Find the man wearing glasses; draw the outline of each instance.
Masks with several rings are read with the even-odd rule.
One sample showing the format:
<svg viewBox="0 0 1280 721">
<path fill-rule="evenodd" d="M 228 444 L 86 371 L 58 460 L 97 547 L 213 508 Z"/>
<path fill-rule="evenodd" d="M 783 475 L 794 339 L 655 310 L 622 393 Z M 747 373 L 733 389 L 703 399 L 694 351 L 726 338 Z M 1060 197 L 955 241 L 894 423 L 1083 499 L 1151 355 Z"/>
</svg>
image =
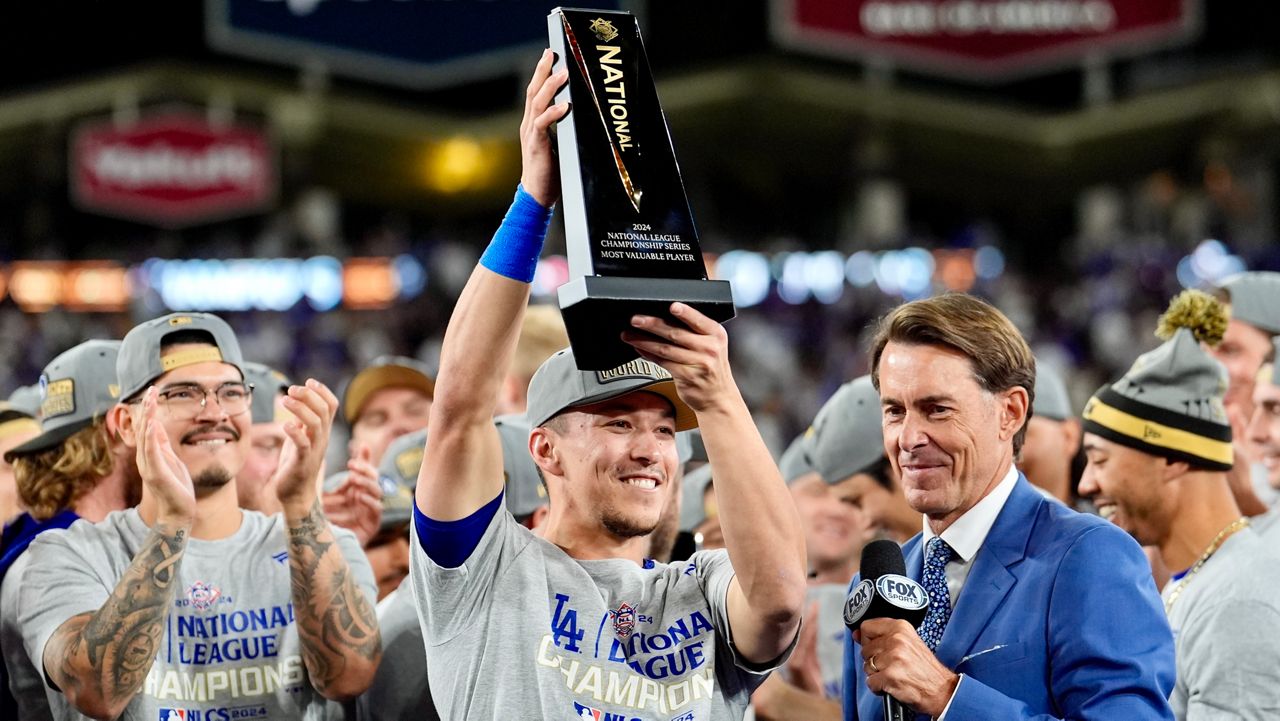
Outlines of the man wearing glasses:
<svg viewBox="0 0 1280 721">
<path fill-rule="evenodd" d="M 152 719 L 177 716 L 192 718 L 302 718 L 320 714 L 326 699 L 349 699 L 368 687 L 382 652 L 373 608 L 374 586 L 369 566 L 352 534 L 330 526 L 322 513 L 315 484 L 338 403 L 334 394 L 315 380 L 289 389 L 284 405 L 296 419 L 284 425 L 288 437 L 274 481 L 283 514 L 269 516 L 239 508 L 234 478 L 243 465 L 252 388 L 244 382 L 242 356 L 232 329 L 215 315 L 171 314 L 135 327 L 123 340 L 115 368 L 122 401 L 109 411 L 124 443 L 135 449 L 144 492 L 137 508 L 111 514 L 99 524 L 78 522 L 65 532 L 45 533 L 30 546 L 31 559 L 21 593 L 22 627 L 29 656 L 41 660 L 46 683 L 62 691 L 80 712 L 97 718 Z"/>
</svg>

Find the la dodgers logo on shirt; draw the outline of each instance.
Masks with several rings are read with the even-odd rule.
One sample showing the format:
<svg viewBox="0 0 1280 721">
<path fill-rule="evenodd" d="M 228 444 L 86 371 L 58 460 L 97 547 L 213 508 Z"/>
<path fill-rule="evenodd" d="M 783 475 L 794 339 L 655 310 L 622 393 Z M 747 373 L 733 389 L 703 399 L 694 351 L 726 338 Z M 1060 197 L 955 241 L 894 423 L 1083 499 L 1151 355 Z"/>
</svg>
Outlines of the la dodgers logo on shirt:
<svg viewBox="0 0 1280 721">
<path fill-rule="evenodd" d="M 211 584 L 201 581 L 195 581 L 187 592 L 187 597 L 190 602 L 191 606 L 198 610 L 206 610 L 212 606 L 221 595 L 220 590 Z"/>
</svg>

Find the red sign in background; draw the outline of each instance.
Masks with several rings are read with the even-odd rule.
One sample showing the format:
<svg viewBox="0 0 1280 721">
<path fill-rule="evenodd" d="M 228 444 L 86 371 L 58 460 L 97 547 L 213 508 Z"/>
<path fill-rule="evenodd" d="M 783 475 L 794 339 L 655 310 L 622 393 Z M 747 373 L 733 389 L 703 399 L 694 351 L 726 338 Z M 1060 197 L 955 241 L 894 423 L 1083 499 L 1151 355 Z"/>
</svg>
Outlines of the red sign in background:
<svg viewBox="0 0 1280 721">
<path fill-rule="evenodd" d="M 879 57 L 924 70 L 979 79 L 999 79 L 1072 64 L 1094 54 L 1102 58 L 1134 55 L 1190 38 L 1198 28 L 1199 4 L 1193 0 L 773 0 L 774 35 L 782 44 L 794 49 L 855 58 Z"/>
<path fill-rule="evenodd" d="M 164 113 L 122 127 L 110 122 L 97 122 L 80 127 L 72 136 L 70 156 L 71 197 L 84 210 L 172 227 L 248 213 L 269 205 L 275 197 L 277 185 L 274 150 L 265 132 L 251 126 L 212 124 L 201 116 L 188 113 Z"/>
</svg>

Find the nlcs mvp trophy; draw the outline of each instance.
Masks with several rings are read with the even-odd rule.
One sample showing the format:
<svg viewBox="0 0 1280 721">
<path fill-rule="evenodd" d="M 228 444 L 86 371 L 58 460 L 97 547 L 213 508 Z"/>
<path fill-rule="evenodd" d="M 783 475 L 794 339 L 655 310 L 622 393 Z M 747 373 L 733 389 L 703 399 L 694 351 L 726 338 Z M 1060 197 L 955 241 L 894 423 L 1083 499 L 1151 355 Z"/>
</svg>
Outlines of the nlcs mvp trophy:
<svg viewBox="0 0 1280 721">
<path fill-rule="evenodd" d="M 630 13 L 556 8 L 548 17 L 550 44 L 557 57 L 556 70 L 567 65 L 570 77 L 555 102 L 572 101 L 570 114 L 556 127 L 570 280 L 559 289 L 559 301 L 579 369 L 607 371 L 636 358 L 636 351 L 619 338 L 635 314 L 670 318 L 669 305 L 681 301 L 721 323 L 735 316 L 729 282 L 708 280 L 683 183 L 635 18 Z"/>
</svg>

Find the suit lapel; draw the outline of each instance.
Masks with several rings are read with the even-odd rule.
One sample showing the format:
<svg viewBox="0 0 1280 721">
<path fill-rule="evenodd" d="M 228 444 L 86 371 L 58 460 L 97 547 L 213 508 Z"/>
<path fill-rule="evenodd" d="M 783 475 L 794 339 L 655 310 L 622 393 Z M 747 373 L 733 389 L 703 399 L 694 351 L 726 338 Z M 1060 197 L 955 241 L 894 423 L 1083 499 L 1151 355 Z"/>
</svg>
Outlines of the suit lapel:
<svg viewBox="0 0 1280 721">
<path fill-rule="evenodd" d="M 978 637 L 985 628 L 1017 580 L 1009 568 L 1024 559 L 1037 508 L 1044 500 L 1020 474 L 1017 483 L 976 555 L 936 653 L 938 660 L 953 670 L 967 653 L 971 652 Z"/>
</svg>

